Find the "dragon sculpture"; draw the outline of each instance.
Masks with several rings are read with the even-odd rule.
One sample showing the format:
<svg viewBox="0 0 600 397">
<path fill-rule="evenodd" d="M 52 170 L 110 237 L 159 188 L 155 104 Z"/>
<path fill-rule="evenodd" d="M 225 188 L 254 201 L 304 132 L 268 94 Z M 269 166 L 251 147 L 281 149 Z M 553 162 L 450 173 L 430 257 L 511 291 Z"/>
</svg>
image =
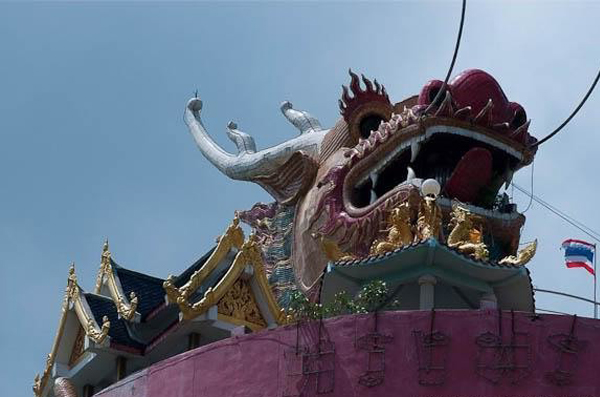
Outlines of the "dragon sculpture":
<svg viewBox="0 0 600 397">
<path fill-rule="evenodd" d="M 482 231 L 474 225 L 474 219 L 469 210 L 457 204 L 453 205 L 451 224 L 452 228 L 447 241 L 448 246 L 457 249 L 462 252 L 470 255 L 478 260 L 486 260 L 489 256 L 489 252 L 485 244 L 482 240 Z"/>
<path fill-rule="evenodd" d="M 250 225 L 259 239 L 269 279 L 280 302 L 284 305 L 290 291 L 297 288 L 311 296 L 315 293 L 324 270 L 330 258 L 361 258 L 411 243 L 413 239 L 435 238 L 479 260 L 502 261 L 519 265 L 530 259 L 531 247 L 524 253 L 518 254 L 520 231 L 525 219 L 505 197 L 499 199 L 501 187 L 510 185 L 514 172 L 533 162 L 536 139 L 528 133 L 530 122 L 522 105 L 508 100 L 497 81 L 483 70 L 468 70 L 461 73 L 449 83 L 439 101 L 432 103 L 445 84 L 436 79 L 425 84 L 418 95 L 393 104 L 382 85 L 350 71 L 351 81 L 348 87 L 344 86 L 340 103 L 341 117 L 332 128 L 324 128 L 316 118 L 304 111 L 297 110 L 287 101 L 281 105 L 282 114 L 301 132 L 298 136 L 269 149 L 257 150 L 254 139 L 230 122 L 227 127 L 227 134 L 237 147 L 237 154 L 228 153 L 212 140 L 201 120 L 202 101 L 195 97 L 188 102 L 185 114 L 186 123 L 203 155 L 224 174 L 233 179 L 258 183 L 276 200 L 271 204 L 257 204 L 251 210 L 239 212 L 240 219 Z M 421 197 L 420 185 L 424 179 L 435 179 L 442 188 L 439 197 Z M 460 201 L 462 210 L 452 210 L 452 201 Z M 469 226 L 471 214 L 478 219 L 476 228 Z"/>
<path fill-rule="evenodd" d="M 405 202 L 395 208 L 390 212 L 387 223 L 391 226 L 381 232 L 387 233 L 384 239 L 376 239 L 371 246 L 370 253 L 375 255 L 391 251 L 412 243 L 414 239 L 413 227 L 411 221 L 411 210 L 408 202 Z"/>
</svg>

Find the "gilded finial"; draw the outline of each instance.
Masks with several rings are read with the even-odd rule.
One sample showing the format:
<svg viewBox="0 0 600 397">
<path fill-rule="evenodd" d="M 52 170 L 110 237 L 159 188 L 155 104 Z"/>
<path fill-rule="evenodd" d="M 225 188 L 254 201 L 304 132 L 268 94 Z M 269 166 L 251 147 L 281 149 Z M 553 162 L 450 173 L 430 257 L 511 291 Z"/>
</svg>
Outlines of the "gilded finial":
<svg viewBox="0 0 600 397">
<path fill-rule="evenodd" d="M 537 238 L 534 241 L 522 249 L 518 251 L 517 256 L 513 255 L 506 257 L 499 261 L 499 264 L 504 265 L 523 266 L 527 264 L 534 256 L 536 252 L 537 248 Z"/>
<path fill-rule="evenodd" d="M 72 262 L 69 268 L 69 272 L 68 279 L 69 283 L 77 283 L 77 279 L 75 271 L 75 262 Z"/>
</svg>

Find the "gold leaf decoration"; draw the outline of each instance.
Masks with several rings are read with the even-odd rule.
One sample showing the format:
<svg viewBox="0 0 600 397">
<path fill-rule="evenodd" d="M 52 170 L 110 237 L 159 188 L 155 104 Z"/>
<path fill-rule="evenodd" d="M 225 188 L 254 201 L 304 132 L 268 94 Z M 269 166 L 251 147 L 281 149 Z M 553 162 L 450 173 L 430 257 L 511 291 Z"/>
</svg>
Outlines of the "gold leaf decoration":
<svg viewBox="0 0 600 397">
<path fill-rule="evenodd" d="M 227 316 L 266 327 L 266 322 L 262 316 L 256 302 L 255 298 L 247 281 L 240 279 L 238 279 L 225 294 L 218 303 L 218 312 Z"/>
</svg>

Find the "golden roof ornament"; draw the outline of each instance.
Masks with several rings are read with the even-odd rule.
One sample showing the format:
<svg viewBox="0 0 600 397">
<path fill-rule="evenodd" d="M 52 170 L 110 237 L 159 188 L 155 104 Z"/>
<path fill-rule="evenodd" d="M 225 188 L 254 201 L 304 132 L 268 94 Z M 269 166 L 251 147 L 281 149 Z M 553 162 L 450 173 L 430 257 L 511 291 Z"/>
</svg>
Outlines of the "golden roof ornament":
<svg viewBox="0 0 600 397">
<path fill-rule="evenodd" d="M 499 261 L 499 264 L 504 265 L 523 266 L 527 264 L 534 256 L 536 252 L 537 248 L 537 238 L 535 240 L 523 248 L 524 249 L 519 250 L 516 256 L 512 255 L 506 257 Z"/>
</svg>

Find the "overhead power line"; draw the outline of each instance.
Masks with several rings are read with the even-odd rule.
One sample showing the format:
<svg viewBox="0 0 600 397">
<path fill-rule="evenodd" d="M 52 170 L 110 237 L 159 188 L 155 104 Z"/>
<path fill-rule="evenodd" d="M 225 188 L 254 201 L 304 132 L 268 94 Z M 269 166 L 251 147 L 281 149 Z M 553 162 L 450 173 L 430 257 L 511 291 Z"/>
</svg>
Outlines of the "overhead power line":
<svg viewBox="0 0 600 397">
<path fill-rule="evenodd" d="M 466 0 L 463 0 L 462 3 L 461 16 L 457 38 L 453 55 L 450 66 L 442 86 L 426 110 L 421 114 L 426 115 L 430 109 L 438 102 L 446 90 L 448 81 L 452 73 L 457 57 L 461 41 L 464 24 L 466 8 Z"/>
<path fill-rule="evenodd" d="M 549 140 L 565 127 L 578 112 L 583 106 L 593 91 L 597 84 L 600 79 L 600 69 L 588 91 L 579 104 L 567 119 L 558 127 L 552 132 L 542 139 L 530 146 L 532 147 L 536 147 Z"/>
<path fill-rule="evenodd" d="M 516 184 L 513 183 L 513 187 L 531 198 L 536 202 L 579 230 L 595 241 L 600 243 L 600 233 L 592 229 L 586 225 L 565 213 L 564 212 L 548 203 L 539 197 L 529 192 L 525 189 Z"/>
</svg>

